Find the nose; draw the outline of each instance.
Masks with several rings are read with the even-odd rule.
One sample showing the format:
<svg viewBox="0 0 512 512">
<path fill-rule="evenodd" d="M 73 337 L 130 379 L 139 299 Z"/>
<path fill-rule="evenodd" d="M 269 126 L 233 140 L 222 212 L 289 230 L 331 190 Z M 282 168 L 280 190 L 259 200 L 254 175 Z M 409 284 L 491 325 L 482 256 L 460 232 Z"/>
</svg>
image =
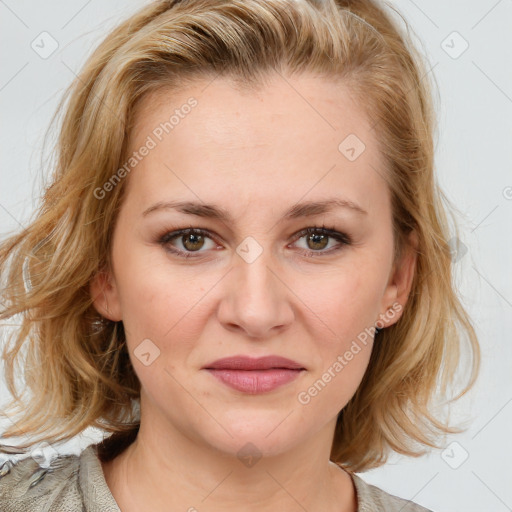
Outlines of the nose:
<svg viewBox="0 0 512 512">
<path fill-rule="evenodd" d="M 237 331 L 248 337 L 258 339 L 266 338 L 280 333 L 294 321 L 293 299 L 294 295 L 278 266 L 272 263 L 271 257 L 266 258 L 265 251 L 254 261 L 249 262 L 235 254 L 233 267 L 224 280 L 223 295 L 218 308 L 218 319 L 225 328 L 231 331 Z"/>
</svg>

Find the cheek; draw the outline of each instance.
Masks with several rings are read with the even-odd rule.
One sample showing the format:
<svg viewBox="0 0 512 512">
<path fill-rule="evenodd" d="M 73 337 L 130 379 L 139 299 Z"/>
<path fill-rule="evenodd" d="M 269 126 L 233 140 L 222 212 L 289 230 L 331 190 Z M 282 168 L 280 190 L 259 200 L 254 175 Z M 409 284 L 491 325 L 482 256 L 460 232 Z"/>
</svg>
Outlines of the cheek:
<svg viewBox="0 0 512 512">
<path fill-rule="evenodd" d="M 119 237 L 114 246 L 113 256 L 118 296 L 123 317 L 123 321 L 127 334 L 135 330 L 144 336 L 155 335 L 164 324 L 168 324 L 167 318 L 180 307 L 180 303 L 176 299 L 174 280 L 163 264 L 155 258 L 155 250 L 150 251 L 136 243 L 132 243 Z"/>
<path fill-rule="evenodd" d="M 317 325 L 323 334 L 314 337 L 320 343 L 325 344 L 328 349 L 341 349 L 348 340 L 354 338 L 362 331 L 373 326 L 378 317 L 380 304 L 384 282 L 383 274 L 374 263 L 365 265 L 360 260 L 358 264 L 351 265 L 347 262 L 336 271 L 323 274 L 317 274 L 313 280 L 305 279 L 296 281 L 294 291 L 306 307 L 302 310 L 310 316 L 309 325 Z"/>
<path fill-rule="evenodd" d="M 307 307 L 303 309 L 309 317 L 305 321 L 306 325 L 317 326 L 311 332 L 318 358 L 315 365 L 314 372 L 302 388 L 297 396 L 298 403 L 304 406 L 303 414 L 333 417 L 343 408 L 357 390 L 367 368 L 372 351 L 375 322 L 378 318 L 381 297 L 385 279 L 378 262 L 369 260 L 366 264 L 361 256 L 357 263 L 344 265 L 338 272 L 315 276 L 315 287 L 303 286 L 297 293 Z"/>
<path fill-rule="evenodd" d="M 369 337 L 362 342 L 356 338 L 340 341 L 332 345 L 331 350 L 324 352 L 324 363 L 304 384 L 299 391 L 296 398 L 303 418 L 333 418 L 343 409 L 356 392 L 362 380 L 367 369 L 374 341 Z"/>
<path fill-rule="evenodd" d="M 191 340 L 198 339 L 206 321 L 205 307 L 208 303 L 207 291 L 213 288 L 219 277 L 210 272 L 188 271 L 169 261 L 163 250 L 158 247 L 141 246 L 129 252 L 125 251 L 126 245 L 119 244 L 117 253 L 116 278 L 125 331 L 130 349 L 133 351 L 141 341 L 147 338 L 153 341 L 160 349 L 176 340 L 180 340 L 179 344 L 173 344 L 173 354 L 190 349 Z"/>
</svg>

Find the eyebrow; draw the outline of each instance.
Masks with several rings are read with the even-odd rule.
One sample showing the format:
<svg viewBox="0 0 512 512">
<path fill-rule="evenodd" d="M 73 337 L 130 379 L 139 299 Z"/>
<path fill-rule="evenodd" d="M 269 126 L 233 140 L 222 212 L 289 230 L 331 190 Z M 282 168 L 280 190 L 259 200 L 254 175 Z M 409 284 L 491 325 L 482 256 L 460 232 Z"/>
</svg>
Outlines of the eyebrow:
<svg viewBox="0 0 512 512">
<path fill-rule="evenodd" d="M 145 217 L 151 213 L 156 211 L 172 209 L 183 213 L 200 217 L 216 219 L 226 223 L 233 223 L 233 219 L 228 211 L 215 205 L 195 202 L 191 201 L 170 201 L 166 202 L 159 202 L 146 209 L 141 215 Z M 360 206 L 352 201 L 345 199 L 333 198 L 321 201 L 310 201 L 297 204 L 293 206 L 283 215 L 281 220 L 289 220 L 322 214 L 329 212 L 337 208 L 344 208 L 365 216 L 369 213 Z"/>
</svg>

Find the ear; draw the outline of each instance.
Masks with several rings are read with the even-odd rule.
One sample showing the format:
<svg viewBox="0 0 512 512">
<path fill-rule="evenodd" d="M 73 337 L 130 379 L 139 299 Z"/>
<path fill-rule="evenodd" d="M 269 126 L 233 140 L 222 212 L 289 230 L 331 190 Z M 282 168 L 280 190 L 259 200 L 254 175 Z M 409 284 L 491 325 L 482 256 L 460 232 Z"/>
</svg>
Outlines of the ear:
<svg viewBox="0 0 512 512">
<path fill-rule="evenodd" d="M 417 233 L 413 230 L 408 237 L 407 242 L 403 248 L 400 259 L 394 263 L 386 289 L 382 299 L 382 310 L 378 320 L 376 322 L 376 326 L 381 329 L 388 327 L 398 321 L 401 316 L 411 290 L 413 280 L 416 269 L 416 264 L 419 244 Z"/>
<path fill-rule="evenodd" d="M 118 289 L 117 289 L 114 278 L 111 271 L 101 270 L 95 274 L 90 283 L 89 288 L 94 307 L 102 316 L 114 321 L 118 321 L 122 320 Z"/>
</svg>

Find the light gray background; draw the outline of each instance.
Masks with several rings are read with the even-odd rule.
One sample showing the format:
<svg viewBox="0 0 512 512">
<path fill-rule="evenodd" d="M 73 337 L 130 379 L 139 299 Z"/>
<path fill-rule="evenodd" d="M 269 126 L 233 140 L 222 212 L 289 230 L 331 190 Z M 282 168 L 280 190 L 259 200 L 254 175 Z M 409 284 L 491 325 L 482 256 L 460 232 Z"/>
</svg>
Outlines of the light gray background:
<svg viewBox="0 0 512 512">
<path fill-rule="evenodd" d="M 512 440 L 510 436 L 512 421 L 512 271 L 512 229 L 512 71 L 512 0 L 426 1 L 397 0 L 392 3 L 402 12 L 419 39 L 440 88 L 439 117 L 440 122 L 436 156 L 438 180 L 461 213 L 462 242 L 467 249 L 455 266 L 462 297 L 474 320 L 483 350 L 483 366 L 478 385 L 452 409 L 452 418 L 470 427 L 465 433 L 447 438 L 443 445 L 448 448 L 418 459 L 396 456 L 385 466 L 363 474 L 364 479 L 392 493 L 417 502 L 435 511 L 512 511 Z M 43 136 L 60 97 L 93 48 L 116 23 L 145 3 L 141 0 L 53 0 L 44 2 L 0 0 L 0 139 L 1 143 L 0 232 L 2 236 L 26 223 L 38 201 Z M 100 440 L 99 432 L 91 430 L 81 437 L 57 448 L 60 453 L 77 452 L 91 442 Z M 58 50 L 43 59 L 30 45 L 40 45 L 45 30 L 58 42 Z M 9 398 L 1 381 L 0 402 Z M 46 38 L 45 49 L 50 49 L 50 40 Z"/>
</svg>

